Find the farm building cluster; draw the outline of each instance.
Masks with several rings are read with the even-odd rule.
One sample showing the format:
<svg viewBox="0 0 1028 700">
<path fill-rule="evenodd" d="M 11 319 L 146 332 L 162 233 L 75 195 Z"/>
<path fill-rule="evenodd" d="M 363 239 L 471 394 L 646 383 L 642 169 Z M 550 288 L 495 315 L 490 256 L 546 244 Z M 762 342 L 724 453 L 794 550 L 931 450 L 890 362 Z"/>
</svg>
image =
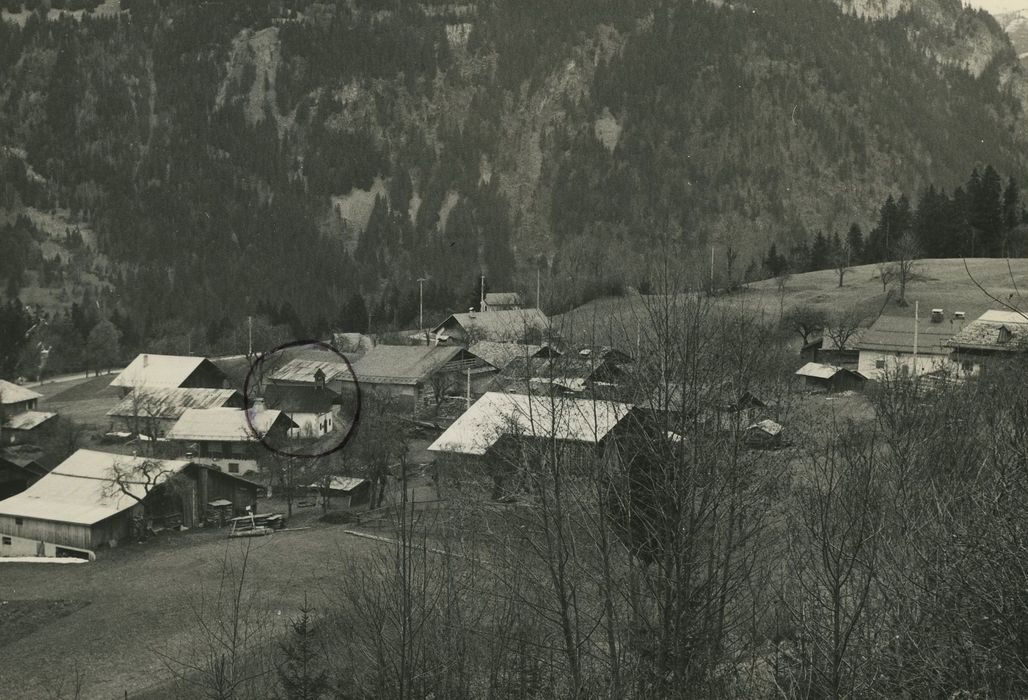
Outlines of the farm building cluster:
<svg viewBox="0 0 1028 700">
<path fill-rule="evenodd" d="M 270 484 L 261 462 L 270 447 L 324 441 L 351 428 L 361 401 L 375 396 L 413 424 L 434 430 L 426 454 L 472 460 L 497 460 L 523 438 L 549 440 L 602 454 L 623 448 L 620 438 L 641 426 L 655 426 L 653 416 L 680 413 L 686 396 L 702 391 L 708 398 L 697 420 L 742 426 L 749 449 L 777 449 L 789 444 L 789 430 L 773 401 L 730 387 L 694 387 L 663 380 L 645 390 L 638 381 L 641 361 L 630 349 L 605 346 L 573 346 L 552 335 L 549 321 L 539 309 L 523 308 L 517 293 L 493 293 L 484 298 L 479 311 L 454 314 L 433 329 L 410 334 L 408 346 L 379 344 L 369 337 L 341 334 L 316 352 L 248 360 L 244 376 L 230 376 L 216 358 L 140 354 L 109 383 L 117 394 L 104 439 L 122 449 L 79 449 L 57 462 L 33 444 L 33 434 L 57 415 L 39 408 L 41 394 L 16 384 L 0 381 L 0 556 L 94 556 L 95 550 L 153 531 L 198 527 L 254 512 Z M 882 317 L 841 343 L 828 337 L 805 344 L 795 382 L 809 392 L 851 392 L 891 374 L 951 379 L 973 376 L 993 357 L 1028 352 L 1028 317 L 1009 311 L 988 311 L 974 321 L 936 308 L 925 318 Z M 308 487 L 333 496 L 343 508 L 367 504 L 372 483 L 359 475 L 339 472 Z M 647 433 L 648 437 L 675 443 L 682 435 Z"/>
</svg>

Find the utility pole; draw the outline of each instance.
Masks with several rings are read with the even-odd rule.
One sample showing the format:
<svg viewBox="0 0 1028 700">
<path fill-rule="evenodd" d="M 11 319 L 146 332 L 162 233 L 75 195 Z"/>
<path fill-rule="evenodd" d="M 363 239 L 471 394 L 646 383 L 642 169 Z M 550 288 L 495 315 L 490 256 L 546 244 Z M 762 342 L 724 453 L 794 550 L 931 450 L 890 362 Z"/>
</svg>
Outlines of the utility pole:
<svg viewBox="0 0 1028 700">
<path fill-rule="evenodd" d="M 466 407 L 469 409 L 471 405 L 471 377 L 470 366 L 468 366 L 466 370 Z"/>
<path fill-rule="evenodd" d="M 919 302 L 915 300 L 914 334 L 913 345 L 913 368 L 914 378 L 916 382 L 918 375 L 918 330 L 919 308 Z"/>
<path fill-rule="evenodd" d="M 541 295 L 540 297 L 541 283 L 540 281 L 541 277 L 541 271 L 537 266 L 537 273 L 536 296 L 536 308 L 541 309 Z"/>
<path fill-rule="evenodd" d="M 480 296 L 480 311 L 483 312 L 486 310 L 485 305 L 485 293 L 484 288 L 485 282 L 485 276 L 483 273 L 480 277 L 481 282 L 480 283 L 481 287 Z"/>
<path fill-rule="evenodd" d="M 248 315 L 248 352 L 247 357 L 252 357 L 253 353 L 252 344 L 252 331 L 253 327 L 252 322 L 252 316 Z"/>
<path fill-rule="evenodd" d="M 424 330 L 423 315 L 423 285 L 427 278 L 418 278 L 417 281 L 419 285 L 419 330 Z"/>
<path fill-rule="evenodd" d="M 710 282 L 711 292 L 713 295 L 715 283 L 714 273 L 715 267 L 715 252 L 713 244 L 711 247 L 710 278 Z"/>
</svg>

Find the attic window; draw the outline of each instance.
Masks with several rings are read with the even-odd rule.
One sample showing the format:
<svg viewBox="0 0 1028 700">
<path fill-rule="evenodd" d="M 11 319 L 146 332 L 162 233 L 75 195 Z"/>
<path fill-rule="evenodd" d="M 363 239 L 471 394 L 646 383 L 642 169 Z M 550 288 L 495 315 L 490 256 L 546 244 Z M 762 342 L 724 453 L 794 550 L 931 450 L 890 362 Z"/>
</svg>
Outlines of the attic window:
<svg viewBox="0 0 1028 700">
<path fill-rule="evenodd" d="M 1003 325 L 999 329 L 997 342 L 1001 344 L 1008 343 L 1011 339 L 1012 334 L 1010 330 L 1007 326 Z"/>
</svg>

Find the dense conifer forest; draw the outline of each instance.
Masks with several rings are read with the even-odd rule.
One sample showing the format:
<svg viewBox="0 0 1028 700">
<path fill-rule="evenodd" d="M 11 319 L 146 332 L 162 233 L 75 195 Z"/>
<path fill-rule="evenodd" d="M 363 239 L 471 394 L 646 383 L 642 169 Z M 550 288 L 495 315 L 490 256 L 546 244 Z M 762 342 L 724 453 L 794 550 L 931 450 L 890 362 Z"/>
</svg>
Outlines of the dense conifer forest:
<svg viewBox="0 0 1028 700">
<path fill-rule="evenodd" d="M 0 279 L 5 301 L 28 301 L 33 310 L 9 313 L 46 322 L 41 343 L 64 348 L 105 317 L 113 323 L 127 352 L 142 343 L 179 351 L 236 351 L 248 316 L 258 316 L 269 337 L 322 336 L 328 331 L 407 328 L 417 324 L 419 277 L 423 277 L 427 320 L 476 303 L 482 274 L 488 288 L 534 292 L 537 273 L 554 312 L 595 297 L 651 288 L 651 251 L 673 239 L 684 278 L 713 246 L 723 282 L 762 276 L 770 244 L 800 270 L 821 264 L 821 249 L 858 227 L 869 259 L 889 255 L 875 237 L 889 217 L 907 217 L 927 254 L 995 255 L 1009 250 L 1021 204 L 1001 198 L 1000 225 L 967 208 L 976 195 L 966 180 L 971 169 L 990 195 L 1025 176 L 1024 80 L 1011 46 L 990 16 L 946 3 L 873 20 L 826 0 L 772 0 L 753 7 L 682 0 L 433 2 L 269 0 L 196 3 L 177 0 L 123 0 L 117 14 L 46 15 L 46 3 L 5 3 L 23 21 L 0 21 Z"/>
</svg>

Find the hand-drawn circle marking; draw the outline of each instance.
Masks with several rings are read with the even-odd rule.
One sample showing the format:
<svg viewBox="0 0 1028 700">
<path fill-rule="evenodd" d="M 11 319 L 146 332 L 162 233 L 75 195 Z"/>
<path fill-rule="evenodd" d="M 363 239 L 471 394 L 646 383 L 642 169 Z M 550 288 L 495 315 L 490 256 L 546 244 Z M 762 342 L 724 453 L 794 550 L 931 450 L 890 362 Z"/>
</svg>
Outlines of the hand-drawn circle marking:
<svg viewBox="0 0 1028 700">
<path fill-rule="evenodd" d="M 286 457 L 319 458 L 332 454 L 342 449 L 348 443 L 359 423 L 361 414 L 361 389 L 352 366 L 348 359 L 339 351 L 327 343 L 317 340 L 297 340 L 280 345 L 265 353 L 260 354 L 250 365 L 244 382 L 243 391 L 244 414 L 248 428 L 266 450 Z M 266 442 L 266 435 L 260 433 L 253 424 L 252 403 L 249 392 L 254 372 L 266 359 L 283 350 L 303 346 L 316 346 L 332 352 L 340 358 L 350 372 L 355 390 L 355 408 L 350 426 L 340 441 L 330 449 L 314 453 L 292 452 L 278 448 Z"/>
</svg>

